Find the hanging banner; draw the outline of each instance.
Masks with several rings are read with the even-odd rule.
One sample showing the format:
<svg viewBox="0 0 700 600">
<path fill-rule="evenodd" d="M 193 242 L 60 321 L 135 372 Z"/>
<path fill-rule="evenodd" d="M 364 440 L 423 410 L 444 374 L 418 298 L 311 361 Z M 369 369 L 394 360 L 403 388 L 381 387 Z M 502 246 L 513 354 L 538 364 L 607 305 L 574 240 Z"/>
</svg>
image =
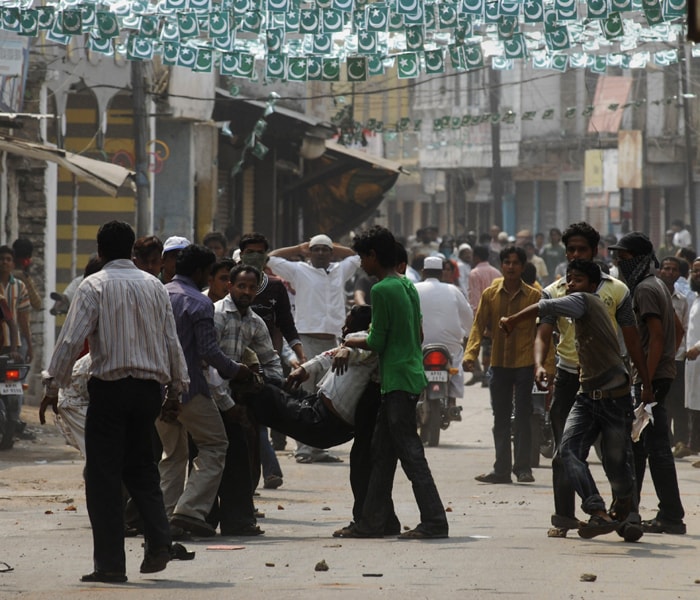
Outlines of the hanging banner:
<svg viewBox="0 0 700 600">
<path fill-rule="evenodd" d="M 643 185 L 643 139 L 642 132 L 637 130 L 621 130 L 618 134 L 618 188 L 624 188 L 641 189 Z"/>
</svg>

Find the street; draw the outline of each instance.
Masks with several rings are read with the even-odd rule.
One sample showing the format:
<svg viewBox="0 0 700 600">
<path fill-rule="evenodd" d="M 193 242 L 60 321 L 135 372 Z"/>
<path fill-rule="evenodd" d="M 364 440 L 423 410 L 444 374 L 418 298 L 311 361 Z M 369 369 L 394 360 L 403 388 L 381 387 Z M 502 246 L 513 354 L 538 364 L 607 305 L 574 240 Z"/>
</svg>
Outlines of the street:
<svg viewBox="0 0 700 600">
<path fill-rule="evenodd" d="M 348 478 L 348 444 L 336 449 L 345 462 L 338 464 L 298 465 L 288 453 L 278 453 L 284 473 L 284 485 L 276 490 L 261 490 L 255 505 L 267 515 L 259 521 L 266 535 L 255 538 L 217 538 L 183 542 L 197 556 L 193 562 L 172 561 L 164 572 L 143 577 L 137 570 L 142 557 L 142 538 L 126 539 L 128 583 L 121 585 L 81 584 L 78 577 L 92 570 L 92 543 L 81 478 L 82 463 L 79 454 L 64 444 L 53 425 L 40 431 L 36 442 L 18 442 L 15 448 L 0 455 L 0 571 L 3 561 L 15 569 L 0 575 L 0 598 L 56 599 L 82 597 L 158 599 L 239 597 L 244 598 L 485 598 L 696 598 L 700 592 L 698 553 L 700 470 L 690 466 L 699 456 L 677 461 L 679 483 L 686 510 L 687 536 L 646 535 L 637 543 L 626 543 L 614 533 L 585 542 L 572 531 L 565 540 L 546 537 L 552 510 L 551 472 L 546 458 L 534 472 L 535 484 L 490 485 L 477 483 L 473 476 L 491 470 L 493 456 L 488 389 L 465 387 L 463 420 L 442 433 L 440 447 L 425 450 L 448 514 L 450 539 L 424 542 L 419 541 L 334 539 L 331 532 L 350 522 L 352 499 Z M 399 468 L 394 489 L 395 507 L 404 527 L 412 528 L 420 521 L 409 483 Z M 648 474 L 641 501 L 642 519 L 653 518 L 656 497 Z M 590 459 L 603 496 L 609 499 L 609 488 L 596 457 Z M 25 417 L 34 427 L 36 407 L 25 407 Z M 223 545 L 244 548 L 215 550 L 207 548 Z M 321 560 L 328 565 L 327 571 L 314 570 Z M 581 581 L 583 574 L 595 576 L 595 581 Z"/>
</svg>

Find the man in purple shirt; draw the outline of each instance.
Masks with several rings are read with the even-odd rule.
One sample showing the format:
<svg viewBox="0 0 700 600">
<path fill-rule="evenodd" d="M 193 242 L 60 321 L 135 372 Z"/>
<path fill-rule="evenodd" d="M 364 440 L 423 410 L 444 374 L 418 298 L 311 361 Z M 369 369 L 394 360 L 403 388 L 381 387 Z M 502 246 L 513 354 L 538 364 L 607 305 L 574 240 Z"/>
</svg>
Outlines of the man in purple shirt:
<svg viewBox="0 0 700 600">
<path fill-rule="evenodd" d="M 203 363 L 214 366 L 223 378 L 238 381 L 245 381 L 253 379 L 253 373 L 244 365 L 234 362 L 223 353 L 217 344 L 213 318 L 214 314 L 213 304 L 201 291 L 207 282 L 210 269 L 215 260 L 214 252 L 202 246 L 191 245 L 181 251 L 177 259 L 175 277 L 166 286 L 172 305 L 179 339 L 187 365 L 191 383 L 188 391 L 182 394 L 182 399 L 167 399 L 162 417 L 155 423 L 163 445 L 163 456 L 159 464 L 164 502 L 171 524 L 199 536 L 213 536 L 216 530 L 205 520 L 213 504 L 224 468 L 228 440 L 222 418 L 226 418 L 232 408 L 220 412 L 209 391 Z M 188 433 L 199 450 L 193 468 L 187 477 L 187 469 L 189 456 Z"/>
</svg>

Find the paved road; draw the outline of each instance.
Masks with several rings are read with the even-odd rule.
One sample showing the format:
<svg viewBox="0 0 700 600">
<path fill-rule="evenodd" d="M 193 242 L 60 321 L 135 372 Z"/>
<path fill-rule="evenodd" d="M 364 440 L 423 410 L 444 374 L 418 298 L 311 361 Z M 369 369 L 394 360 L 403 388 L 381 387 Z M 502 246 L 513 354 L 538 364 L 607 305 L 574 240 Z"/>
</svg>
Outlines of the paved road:
<svg viewBox="0 0 700 600">
<path fill-rule="evenodd" d="M 344 464 L 297 465 L 292 458 L 280 453 L 286 483 L 276 491 L 262 490 L 256 506 L 267 514 L 261 523 L 267 534 L 256 539 L 232 538 L 187 542 L 188 547 L 198 553 L 193 562 L 174 562 L 162 573 L 143 577 L 137 572 L 142 555 L 141 538 L 127 540 L 129 584 L 115 586 L 79 584 L 79 575 L 91 571 L 91 539 L 81 481 L 81 462 L 75 452 L 61 445 L 56 432 L 44 431 L 36 443 L 20 443 L 16 450 L 0 454 L 0 559 L 15 567 L 13 572 L 0 574 L 0 598 L 66 598 L 87 597 L 156 599 L 191 598 L 402 598 L 593 598 L 697 598 L 700 591 L 700 567 L 698 556 L 700 470 L 691 467 L 692 458 L 678 461 L 679 480 L 685 504 L 689 534 L 685 536 L 647 535 L 638 543 L 626 543 L 614 534 L 585 542 L 570 532 L 568 539 L 547 539 L 551 506 L 549 461 L 534 471 L 536 483 L 493 486 L 476 483 L 473 476 L 490 469 L 493 457 L 487 390 L 467 388 L 462 421 L 443 433 L 443 444 L 426 452 L 449 516 L 450 539 L 427 542 L 385 540 L 340 540 L 330 537 L 333 530 L 349 522 L 351 505 L 347 462 L 349 446 L 339 448 Z M 396 476 L 395 501 L 404 526 L 414 527 L 419 521 L 409 484 L 400 470 Z M 642 517 L 652 517 L 656 499 L 649 479 L 642 498 Z M 206 550 L 213 544 L 242 545 L 240 550 Z M 329 568 L 324 572 L 315 572 L 315 565 L 324 559 Z M 596 582 L 580 582 L 583 573 L 597 575 Z M 600 465 L 594 464 L 595 475 L 602 481 Z"/>
</svg>

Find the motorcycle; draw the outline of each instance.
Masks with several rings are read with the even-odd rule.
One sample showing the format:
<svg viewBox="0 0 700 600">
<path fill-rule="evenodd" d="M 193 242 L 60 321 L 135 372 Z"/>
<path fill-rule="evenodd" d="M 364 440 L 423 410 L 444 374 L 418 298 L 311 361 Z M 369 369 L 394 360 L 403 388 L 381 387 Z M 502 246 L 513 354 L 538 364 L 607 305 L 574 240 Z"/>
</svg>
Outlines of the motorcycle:
<svg viewBox="0 0 700 600">
<path fill-rule="evenodd" d="M 446 346 L 439 344 L 429 344 L 423 347 L 423 365 L 428 384 L 421 394 L 416 407 L 416 413 L 421 441 L 431 447 L 438 446 L 441 429 L 447 429 L 451 421 L 461 421 L 461 415 L 462 407 L 456 405 L 456 399 L 448 397 L 449 380 L 458 370 L 451 366 L 451 356 Z"/>
<path fill-rule="evenodd" d="M 11 449 L 14 443 L 14 438 L 19 418 L 20 400 L 24 393 L 23 384 L 31 365 L 25 364 L 13 363 L 8 356 L 0 356 L 0 450 Z"/>
</svg>

